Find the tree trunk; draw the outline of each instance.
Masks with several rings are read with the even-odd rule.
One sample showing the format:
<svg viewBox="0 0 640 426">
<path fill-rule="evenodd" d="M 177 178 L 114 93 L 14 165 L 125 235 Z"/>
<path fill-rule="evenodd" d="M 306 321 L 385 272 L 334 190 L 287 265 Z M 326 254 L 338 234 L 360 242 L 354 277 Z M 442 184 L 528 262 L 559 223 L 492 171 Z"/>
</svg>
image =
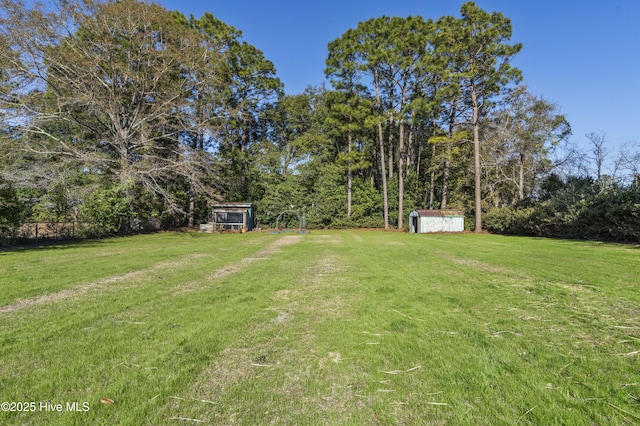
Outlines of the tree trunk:
<svg viewBox="0 0 640 426">
<path fill-rule="evenodd" d="M 243 121 L 241 133 L 240 159 L 241 181 L 241 192 L 244 196 L 244 194 L 249 191 L 246 191 L 247 181 L 247 170 L 245 158 L 245 154 L 247 147 L 248 120 L 246 114 L 243 110 L 242 115 L 242 121 Z"/>
<path fill-rule="evenodd" d="M 382 122 L 378 120 L 377 128 L 378 126 L 378 136 L 380 152 L 381 173 L 383 189 L 383 202 L 384 228 L 389 230 L 389 218 L 388 197 L 387 180 L 385 163 L 386 159 L 385 156 L 383 131 L 382 126 Z M 379 88 L 378 72 L 374 70 L 374 78 L 376 97 L 377 103 L 381 110 L 382 106 Z"/>
<path fill-rule="evenodd" d="M 399 138 L 398 161 L 398 218 L 397 229 L 399 230 L 403 229 L 404 202 L 404 133 L 404 124 L 401 119 L 399 126 Z"/>
<path fill-rule="evenodd" d="M 393 124 L 393 120 L 389 118 L 389 126 L 388 149 L 388 179 L 393 179 L 394 173 L 394 153 L 392 139 L 393 134 L 392 132 Z"/>
<path fill-rule="evenodd" d="M 413 136 L 414 134 L 414 126 L 410 125 L 407 142 L 407 146 L 406 150 L 407 154 L 405 157 L 406 161 L 405 173 L 405 177 L 410 175 L 411 167 L 412 162 L 415 162 L 416 166 L 416 173 L 419 177 L 419 154 L 417 160 L 414 150 Z"/>
<path fill-rule="evenodd" d="M 447 208 L 448 198 L 448 184 L 450 173 L 450 160 L 447 158 L 444 163 L 443 174 L 442 191 L 442 195 L 440 208 L 444 210 Z M 446 150 L 448 155 L 451 148 L 447 144 Z"/>
<path fill-rule="evenodd" d="M 384 141 L 383 137 L 382 124 L 380 121 L 378 124 L 378 129 L 379 143 L 380 153 L 381 171 L 383 190 L 383 198 L 384 220 L 384 228 L 389 230 L 389 211 L 388 200 L 387 179 L 385 167 Z"/>
<path fill-rule="evenodd" d="M 519 174 L 518 192 L 518 196 L 520 201 L 524 200 L 524 168 L 525 156 L 522 152 L 520 155 Z"/>
<path fill-rule="evenodd" d="M 475 232 L 478 233 L 482 232 L 482 210 L 481 187 L 481 177 L 480 154 L 479 125 L 479 108 L 476 89 L 475 91 L 475 85 L 472 84 L 471 93 L 473 117 L 473 134 L 474 156 L 474 168 L 475 180 L 474 184 L 475 194 Z"/>
<path fill-rule="evenodd" d="M 192 229 L 195 225 L 195 190 L 192 182 L 190 182 L 189 192 L 189 196 L 188 219 L 188 227 Z"/>
<path fill-rule="evenodd" d="M 443 183 L 442 190 L 441 209 L 446 209 L 448 201 L 448 184 L 450 175 L 451 159 L 452 152 L 451 145 L 453 142 L 454 125 L 455 115 L 455 110 L 452 110 L 449 119 L 448 140 L 445 147 L 446 153 L 443 172 Z"/>
<path fill-rule="evenodd" d="M 350 160 L 348 164 L 347 177 L 347 218 L 351 217 L 352 211 L 352 181 L 353 179 L 352 164 Z M 352 134 L 349 130 L 348 137 L 348 153 L 350 154 L 352 151 Z"/>
<path fill-rule="evenodd" d="M 432 167 L 430 175 L 429 196 L 429 210 L 433 209 L 435 192 L 435 169 Z M 432 146 L 432 163 L 435 158 L 436 154 L 436 146 L 434 143 Z"/>
</svg>

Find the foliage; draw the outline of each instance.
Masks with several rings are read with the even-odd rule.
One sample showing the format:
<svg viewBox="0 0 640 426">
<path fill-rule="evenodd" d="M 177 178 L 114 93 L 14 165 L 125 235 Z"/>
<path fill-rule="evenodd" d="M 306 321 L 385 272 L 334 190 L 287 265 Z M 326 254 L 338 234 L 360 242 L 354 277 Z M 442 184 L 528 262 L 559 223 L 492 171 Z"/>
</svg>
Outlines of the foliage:
<svg viewBox="0 0 640 426">
<path fill-rule="evenodd" d="M 124 234 L 130 232 L 131 223 L 130 222 L 134 215 L 131 206 L 131 201 L 127 196 L 127 188 L 113 187 L 94 192 L 84 203 L 82 213 L 83 219 L 89 224 L 88 233 L 91 236 L 105 236 L 115 234 Z"/>
<path fill-rule="evenodd" d="M 59 168 L 99 173 L 105 182 L 127 188 L 141 186 L 164 202 L 169 210 L 182 211 L 183 207 L 167 187 L 177 180 L 188 180 L 193 190 L 202 196 L 211 196 L 210 174 L 211 156 L 192 144 L 188 134 L 205 132 L 210 119 L 193 115 L 200 94 L 220 88 L 219 68 L 215 65 L 223 59 L 216 46 L 181 23 L 166 10 L 157 5 L 128 0 L 120 2 L 62 1 L 54 11 L 45 11 L 39 3 L 24 11 L 21 4 L 5 1 L 2 28 L 10 47 L 9 52 L 33 52 L 12 62 L 22 84 L 12 92 L 12 122 L 24 123 L 19 135 L 27 152 L 55 159 Z"/>
<path fill-rule="evenodd" d="M 503 92 L 506 86 L 521 79 L 520 71 L 510 66 L 510 61 L 522 49 L 522 44 L 506 45 L 512 34 L 511 20 L 496 12 L 489 14 L 471 2 L 463 4 L 461 10 L 462 17 L 459 21 L 449 17 L 441 18 L 440 46 L 446 56 L 452 56 L 452 70 L 470 114 L 468 118 L 473 134 L 473 155 L 475 232 L 482 231 L 482 176 L 480 139 L 481 117 L 486 111 L 487 105 Z"/>
<path fill-rule="evenodd" d="M 257 207 L 259 214 L 259 225 L 263 227 L 275 227 L 277 217 L 283 212 L 287 210 L 291 210 L 298 211 L 301 206 L 297 203 L 303 199 L 304 189 L 299 175 L 288 175 L 269 185 L 263 197 Z"/>
<path fill-rule="evenodd" d="M 539 188 L 540 181 L 553 169 L 554 165 L 550 159 L 550 154 L 558 148 L 559 144 L 567 139 L 571 133 L 571 129 L 565 117 L 557 112 L 557 107 L 541 98 L 536 97 L 529 93 L 525 86 L 519 86 L 509 93 L 492 113 L 486 127 L 490 128 L 485 137 L 493 139 L 485 143 L 482 151 L 485 174 L 487 182 L 485 186 L 489 187 L 489 201 L 495 206 L 506 204 L 514 204 L 534 195 Z"/>
<path fill-rule="evenodd" d="M 634 201 L 623 203 L 640 163 L 632 145 L 619 155 L 611 178 L 602 172 L 604 158 L 611 158 L 603 136 L 590 134 L 597 179 L 587 185 L 589 194 L 577 198 L 579 179 L 552 182 L 552 177 L 572 157 L 560 158 L 557 151 L 570 134 L 570 125 L 555 105 L 516 85 L 523 76 L 510 62 L 523 46 L 511 43 L 512 21 L 498 12 L 486 12 L 470 1 L 462 5 L 459 16 L 444 16 L 433 21 L 417 17 L 376 17 L 357 24 L 328 45 L 325 74 L 332 87 L 308 87 L 303 93 L 286 95 L 273 63 L 257 48 L 242 40 L 242 32 L 206 11 L 200 19 L 167 10 L 157 4 L 131 0 L 75 0 L 59 2 L 52 9 L 38 3 L 27 6 L 17 0 L 0 0 L 0 114 L 5 125 L 0 131 L 2 177 L 10 182 L 34 220 L 79 222 L 83 217 L 95 222 L 94 234 L 130 232 L 152 221 L 163 228 L 194 227 L 206 219 L 211 201 L 252 202 L 258 207 L 258 222 L 273 227 L 279 213 L 290 208 L 305 215 L 308 227 L 395 227 L 399 230 L 410 211 L 421 208 L 456 208 L 476 217 L 475 230 L 482 230 L 482 213 L 487 215 L 487 228 L 496 232 L 633 239 Z"/>
<path fill-rule="evenodd" d="M 4 242 L 5 240 L 15 236 L 15 233 L 21 224 L 24 218 L 26 209 L 25 203 L 20 200 L 17 192 L 11 183 L 0 179 L 0 241 Z"/>
<path fill-rule="evenodd" d="M 614 184 L 604 186 L 590 178 L 569 177 L 565 180 L 559 180 L 557 176 L 553 175 L 546 180 L 550 183 L 545 185 L 548 189 L 543 199 L 536 203 L 529 202 L 513 206 L 506 206 L 490 210 L 487 214 L 487 229 L 493 232 L 509 234 L 618 241 L 640 243 L 640 193 L 637 181 L 627 187 Z"/>
</svg>

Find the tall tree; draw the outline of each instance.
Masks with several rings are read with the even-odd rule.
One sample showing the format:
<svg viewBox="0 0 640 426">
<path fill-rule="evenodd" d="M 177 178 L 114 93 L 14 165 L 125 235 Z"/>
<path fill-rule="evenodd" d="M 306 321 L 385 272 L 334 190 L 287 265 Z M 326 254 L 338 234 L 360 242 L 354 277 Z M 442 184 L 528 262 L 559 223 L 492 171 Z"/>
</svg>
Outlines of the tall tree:
<svg viewBox="0 0 640 426">
<path fill-rule="evenodd" d="M 245 201 L 253 199 L 258 196 L 255 186 L 259 179 L 253 166 L 254 161 L 251 150 L 253 144 L 265 138 L 270 130 L 270 112 L 283 93 L 283 85 L 277 76 L 273 63 L 265 58 L 263 52 L 247 42 L 241 40 L 243 32 L 224 23 L 210 13 L 205 13 L 200 19 L 190 18 L 190 27 L 195 29 L 221 48 L 227 58 L 220 66 L 224 89 L 217 93 L 216 99 L 206 99 L 204 105 L 215 105 L 215 121 L 219 125 L 215 133 L 217 143 L 216 150 L 222 167 L 220 171 L 223 197 L 230 201 Z"/>
<path fill-rule="evenodd" d="M 489 14 L 471 2 L 463 4 L 461 11 L 462 18 L 443 17 L 439 21 L 439 47 L 451 53 L 456 65 L 457 73 L 456 77 L 460 83 L 461 93 L 470 110 L 469 122 L 473 132 L 475 231 L 482 232 L 482 202 L 480 134 L 481 118 L 490 103 L 509 83 L 519 81 L 521 77 L 520 71 L 510 66 L 510 60 L 521 50 L 522 44 L 507 45 L 506 41 L 510 40 L 512 33 L 511 21 L 498 12 Z"/>
<path fill-rule="evenodd" d="M 391 71 L 389 76 L 394 88 L 398 93 L 396 97 L 398 101 L 394 109 L 395 118 L 398 123 L 398 147 L 397 151 L 398 167 L 398 218 L 397 229 L 403 228 L 406 167 L 409 161 L 408 148 L 407 144 L 411 139 L 407 139 L 407 135 L 412 135 L 411 131 L 413 127 L 411 118 L 416 116 L 413 110 L 417 107 L 412 101 L 418 96 L 422 95 L 420 88 L 429 73 L 430 58 L 429 51 L 431 44 L 432 21 L 425 21 L 420 17 L 409 17 L 404 20 L 392 20 L 391 24 L 395 42 L 389 53 L 391 55 L 387 69 Z M 398 68 L 397 73 L 392 72 L 393 68 Z"/>
<path fill-rule="evenodd" d="M 342 37 L 329 43 L 328 75 L 340 73 L 340 68 L 356 70 L 360 73 L 364 73 L 370 77 L 373 87 L 374 110 L 376 114 L 369 119 L 369 124 L 375 126 L 377 131 L 378 151 L 378 159 L 380 166 L 380 176 L 382 187 L 384 225 L 385 229 L 389 229 L 389 209 L 387 175 L 387 159 L 383 127 L 383 122 L 387 121 L 385 104 L 383 100 L 382 88 L 384 84 L 383 78 L 383 60 L 385 52 L 385 40 L 388 35 L 388 29 L 383 23 L 389 18 L 382 18 L 361 23 L 355 30 L 351 29 L 344 33 Z"/>
<path fill-rule="evenodd" d="M 212 14 L 208 12 L 198 19 L 191 17 L 188 22 L 188 26 L 204 36 L 224 54 L 226 60 L 219 62 L 219 69 L 223 84 L 223 90 L 205 93 L 200 98 L 198 113 L 203 112 L 212 122 L 217 123 L 216 131 L 212 135 L 216 143 L 215 150 L 220 164 L 219 181 L 223 198 L 229 201 L 240 201 L 255 200 L 261 196 L 262 186 L 256 164 L 254 144 L 262 141 L 273 133 L 272 112 L 276 103 L 283 94 L 283 85 L 277 76 L 273 63 L 265 58 L 262 51 L 242 40 L 241 31 L 221 21 Z"/>
<path fill-rule="evenodd" d="M 347 217 L 351 217 L 352 211 L 353 189 L 353 172 L 369 165 L 362 151 L 356 148 L 355 140 L 363 137 L 366 119 L 371 115 L 371 103 L 365 88 L 361 83 L 361 76 L 356 67 L 354 51 L 342 51 L 339 42 L 335 41 L 329 45 L 330 51 L 325 71 L 336 91 L 328 94 L 328 102 L 330 106 L 329 119 L 330 126 L 338 129 L 338 138 L 346 136 L 346 150 L 340 150 L 342 154 L 340 158 L 346 162 L 347 186 L 347 204 L 346 209 Z"/>
<path fill-rule="evenodd" d="M 359 23 L 356 29 L 349 30 L 340 38 L 330 43 L 326 74 L 332 78 L 332 82 L 338 90 L 351 89 L 350 80 L 359 79 L 363 76 L 367 78 L 377 117 L 368 120 L 377 128 L 378 142 L 378 151 L 384 203 L 384 216 L 385 228 L 389 227 L 389 207 L 387 181 L 398 171 L 398 227 L 403 228 L 404 204 L 404 181 L 408 159 L 407 137 L 411 130 L 412 102 L 419 86 L 416 82 L 422 78 L 423 69 L 423 59 L 427 54 L 432 23 L 419 17 L 398 18 L 384 16 Z"/>
<path fill-rule="evenodd" d="M 192 149 L 183 136 L 195 128 L 201 128 L 208 123 L 198 122 L 194 114 L 194 94 L 218 88 L 221 82 L 216 64 L 222 59 L 215 47 L 196 32 L 184 27 L 166 10 L 159 6 L 128 0 L 114 2 L 72 1 L 59 3 L 59 9 L 49 13 L 36 4 L 31 10 L 12 0 L 3 0 L 4 15 L 1 25 L 13 49 L 23 52 L 22 74 L 29 83 L 30 92 L 22 94 L 17 112 L 22 113 L 21 121 L 32 151 L 68 159 L 81 167 L 109 177 L 133 199 L 138 190 L 159 196 L 169 211 L 183 211 L 183 205 L 171 188 L 176 179 L 187 179 L 203 194 L 211 194 L 211 187 L 207 178 L 211 165 L 210 156 Z"/>
</svg>

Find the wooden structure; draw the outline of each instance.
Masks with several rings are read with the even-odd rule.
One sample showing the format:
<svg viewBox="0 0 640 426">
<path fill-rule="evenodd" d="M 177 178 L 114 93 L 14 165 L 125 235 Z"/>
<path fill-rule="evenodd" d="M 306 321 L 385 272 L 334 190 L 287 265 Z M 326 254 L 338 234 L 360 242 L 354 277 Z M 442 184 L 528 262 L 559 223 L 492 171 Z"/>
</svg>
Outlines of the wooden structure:
<svg viewBox="0 0 640 426">
<path fill-rule="evenodd" d="M 232 230 L 243 231 L 250 231 L 254 229 L 256 224 L 255 209 L 254 205 L 250 203 L 225 203 L 212 205 L 210 221 L 206 227 L 212 231 Z"/>
<path fill-rule="evenodd" d="M 464 216 L 462 212 L 454 210 L 415 210 L 410 213 L 409 218 L 409 229 L 410 233 L 426 233 L 449 232 L 464 232 Z"/>
</svg>

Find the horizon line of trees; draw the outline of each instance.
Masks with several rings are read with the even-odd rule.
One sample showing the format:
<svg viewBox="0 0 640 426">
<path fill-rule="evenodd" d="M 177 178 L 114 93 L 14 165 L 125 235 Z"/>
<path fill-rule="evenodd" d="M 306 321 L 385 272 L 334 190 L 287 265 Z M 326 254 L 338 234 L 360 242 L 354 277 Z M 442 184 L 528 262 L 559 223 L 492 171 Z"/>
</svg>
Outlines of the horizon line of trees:
<svg viewBox="0 0 640 426">
<path fill-rule="evenodd" d="M 325 72 L 331 87 L 310 87 L 301 94 L 287 95 L 272 63 L 256 48 L 242 40 L 242 32 L 206 13 L 198 19 L 154 4 L 133 0 L 76 0 L 29 6 L 17 0 L 0 0 L 0 141 L 4 154 L 0 162 L 0 236 L 11 240 L 25 221 L 87 223 L 86 235 L 128 234 L 153 222 L 163 228 L 193 227 L 207 220 L 211 201 L 255 202 L 261 226 L 272 226 L 279 213 L 290 208 L 304 212 L 309 227 L 373 227 L 405 229 L 404 218 L 414 209 L 458 209 L 475 218 L 471 230 L 486 230 L 521 234 L 638 240 L 638 168 L 640 160 L 636 147 L 629 145 L 619 152 L 612 175 L 604 172 L 605 161 L 612 156 L 603 135 L 586 134 L 593 150 L 585 155 L 569 145 L 570 125 L 555 105 L 529 92 L 519 70 L 509 64 L 522 46 L 509 43 L 512 33 L 511 21 L 498 12 L 487 13 L 471 2 L 463 4 L 459 17 L 445 16 L 434 21 L 416 17 L 379 17 L 360 23 L 329 44 Z M 586 159 L 595 165 L 593 179 L 585 171 Z"/>
</svg>

